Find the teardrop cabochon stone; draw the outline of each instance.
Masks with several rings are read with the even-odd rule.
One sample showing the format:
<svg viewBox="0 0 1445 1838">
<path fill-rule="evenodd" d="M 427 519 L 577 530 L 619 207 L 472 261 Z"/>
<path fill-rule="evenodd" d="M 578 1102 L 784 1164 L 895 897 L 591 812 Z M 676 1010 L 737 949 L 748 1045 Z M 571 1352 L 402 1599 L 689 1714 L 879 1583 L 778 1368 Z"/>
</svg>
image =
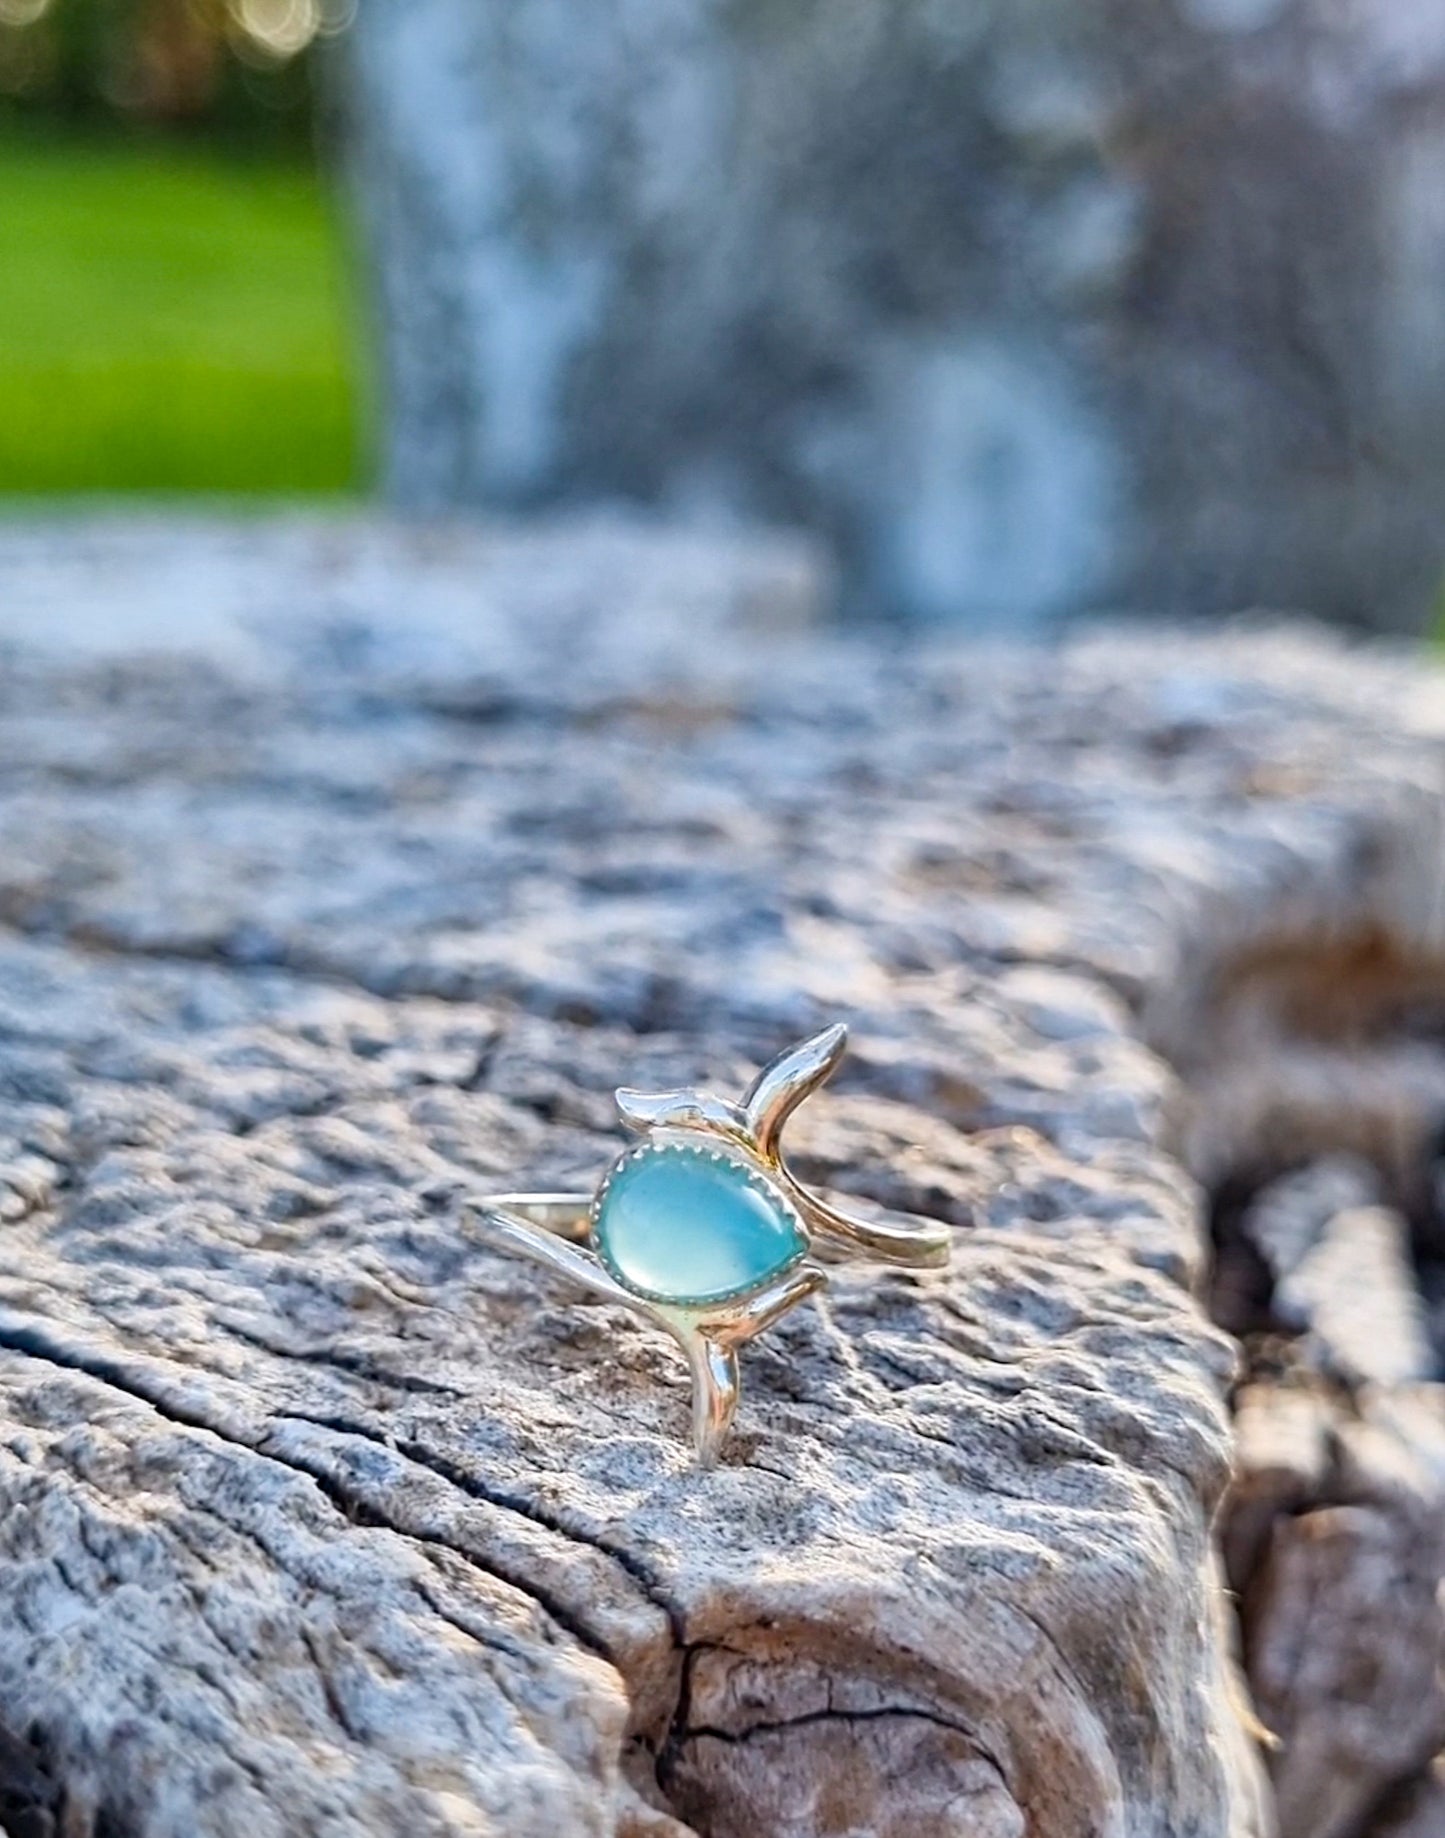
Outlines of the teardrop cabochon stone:
<svg viewBox="0 0 1445 1838">
<path fill-rule="evenodd" d="M 647 1143 L 623 1156 L 607 1175 L 597 1199 L 592 1228 L 593 1246 L 612 1274 L 630 1290 L 651 1300 L 685 1306 L 719 1302 L 758 1289 L 807 1254 L 808 1239 L 796 1211 L 766 1175 L 708 1142 Z"/>
</svg>

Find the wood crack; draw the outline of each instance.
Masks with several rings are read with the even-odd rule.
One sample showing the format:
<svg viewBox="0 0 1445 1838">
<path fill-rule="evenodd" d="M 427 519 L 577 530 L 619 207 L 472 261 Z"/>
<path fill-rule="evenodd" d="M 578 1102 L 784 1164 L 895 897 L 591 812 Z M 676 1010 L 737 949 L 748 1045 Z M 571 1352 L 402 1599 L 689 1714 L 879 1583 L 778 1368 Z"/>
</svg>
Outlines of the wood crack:
<svg viewBox="0 0 1445 1838">
<path fill-rule="evenodd" d="M 11 1351 L 92 1380 L 151 1408 L 160 1417 L 176 1426 L 205 1433 L 260 1460 L 273 1463 L 310 1480 L 350 1524 L 383 1530 L 421 1545 L 435 1545 L 528 1598 L 579 1645 L 615 1666 L 618 1662 L 606 1642 L 543 1586 L 496 1561 L 482 1562 L 475 1552 L 446 1540 L 422 1534 L 388 1517 L 343 1484 L 323 1466 L 267 1446 L 268 1437 L 254 1443 L 228 1433 L 199 1412 L 184 1409 L 128 1375 L 118 1362 L 78 1352 L 39 1330 L 12 1325 L 0 1326 L 0 1349 Z"/>
<path fill-rule="evenodd" d="M 760 1736 L 791 1731 L 826 1724 L 864 1724 L 899 1718 L 918 1720 L 966 1737 L 975 1747 L 979 1746 L 977 1733 L 966 1725 L 920 1706 L 888 1705 L 853 1710 L 830 1707 L 788 1718 L 761 1721 L 736 1732 L 709 1725 L 699 1725 L 684 1729 L 676 1740 L 680 1743 L 706 1738 L 732 1745 L 745 1744 Z"/>
</svg>

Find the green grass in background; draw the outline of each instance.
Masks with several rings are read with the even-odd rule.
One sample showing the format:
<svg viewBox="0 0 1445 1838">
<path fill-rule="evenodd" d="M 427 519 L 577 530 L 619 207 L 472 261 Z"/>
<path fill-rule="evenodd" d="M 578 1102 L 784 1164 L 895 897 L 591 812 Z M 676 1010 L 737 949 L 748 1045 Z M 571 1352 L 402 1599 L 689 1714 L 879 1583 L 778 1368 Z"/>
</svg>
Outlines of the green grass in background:
<svg viewBox="0 0 1445 1838">
<path fill-rule="evenodd" d="M 361 483 L 357 366 L 340 233 L 318 178 L 303 167 L 243 159 L 186 145 L 0 140 L 0 493 L 125 492 L 336 492 Z"/>
</svg>

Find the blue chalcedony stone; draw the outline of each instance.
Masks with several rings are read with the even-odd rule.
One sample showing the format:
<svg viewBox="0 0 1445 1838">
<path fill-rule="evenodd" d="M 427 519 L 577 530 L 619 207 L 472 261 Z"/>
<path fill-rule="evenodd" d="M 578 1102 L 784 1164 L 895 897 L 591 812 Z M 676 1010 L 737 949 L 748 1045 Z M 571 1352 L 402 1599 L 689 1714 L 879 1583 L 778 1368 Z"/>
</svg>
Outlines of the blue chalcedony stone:
<svg viewBox="0 0 1445 1838">
<path fill-rule="evenodd" d="M 679 1145 L 661 1145 L 633 1153 L 610 1174 L 593 1227 L 594 1247 L 616 1277 L 630 1289 L 655 1299 L 684 1304 L 716 1301 L 760 1286 L 806 1252 L 808 1242 L 792 1210 L 747 1168 L 729 1158 Z"/>
</svg>

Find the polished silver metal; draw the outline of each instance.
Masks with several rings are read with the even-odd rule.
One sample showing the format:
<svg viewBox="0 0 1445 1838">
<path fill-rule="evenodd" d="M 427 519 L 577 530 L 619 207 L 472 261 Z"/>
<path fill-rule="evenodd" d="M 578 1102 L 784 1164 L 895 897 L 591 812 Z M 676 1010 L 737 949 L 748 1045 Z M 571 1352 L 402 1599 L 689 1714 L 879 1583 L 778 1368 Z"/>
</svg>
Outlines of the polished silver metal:
<svg viewBox="0 0 1445 1838">
<path fill-rule="evenodd" d="M 739 1400 L 738 1348 L 826 1284 L 826 1272 L 808 1256 L 742 1293 L 709 1303 L 641 1294 L 607 1267 L 594 1245 L 600 1196 L 625 1155 L 612 1165 L 593 1192 L 507 1193 L 477 1196 L 466 1211 L 470 1222 L 488 1245 L 527 1256 L 608 1300 L 623 1303 L 652 1320 L 677 1340 L 688 1360 L 693 1380 L 693 1441 L 700 1466 L 712 1465 L 733 1421 Z M 759 1073 L 739 1104 L 696 1090 L 648 1093 L 622 1088 L 615 1097 L 623 1123 L 642 1139 L 662 1145 L 722 1146 L 800 1222 L 809 1245 L 838 1254 L 854 1253 L 885 1263 L 920 1269 L 944 1267 L 950 1256 L 951 1230 L 937 1220 L 859 1218 L 804 1186 L 790 1170 L 780 1147 L 783 1127 L 802 1101 L 828 1079 L 844 1055 L 848 1031 L 837 1023 L 775 1059 Z"/>
</svg>

